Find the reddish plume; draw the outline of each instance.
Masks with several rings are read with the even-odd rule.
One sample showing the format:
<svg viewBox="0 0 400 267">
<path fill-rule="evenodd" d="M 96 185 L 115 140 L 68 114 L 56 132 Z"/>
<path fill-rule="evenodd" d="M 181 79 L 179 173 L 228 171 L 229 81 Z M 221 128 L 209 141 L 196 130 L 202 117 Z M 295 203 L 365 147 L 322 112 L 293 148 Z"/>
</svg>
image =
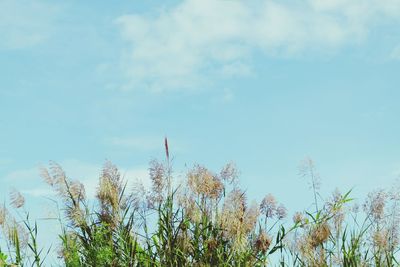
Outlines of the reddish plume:
<svg viewBox="0 0 400 267">
<path fill-rule="evenodd" d="M 166 136 L 165 139 L 165 148 L 167 160 L 169 160 L 169 154 L 168 141 Z"/>
</svg>

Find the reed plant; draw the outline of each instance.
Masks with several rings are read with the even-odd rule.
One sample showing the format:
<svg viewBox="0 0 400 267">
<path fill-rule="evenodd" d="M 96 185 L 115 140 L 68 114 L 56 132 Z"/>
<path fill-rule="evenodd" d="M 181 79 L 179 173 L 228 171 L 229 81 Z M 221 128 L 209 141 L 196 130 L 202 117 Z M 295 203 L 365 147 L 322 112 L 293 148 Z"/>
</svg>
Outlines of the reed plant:
<svg viewBox="0 0 400 267">
<path fill-rule="evenodd" d="M 400 196 L 397 190 L 378 190 L 369 194 L 364 204 L 358 207 L 350 197 L 351 191 L 343 193 L 337 190 L 332 195 L 325 198 L 319 193 L 319 176 L 312 160 L 305 160 L 300 169 L 300 174 L 310 180 L 310 186 L 314 201 L 311 209 L 294 213 L 292 223 L 287 218 L 288 210 L 271 194 L 267 194 L 260 203 L 248 201 L 246 192 L 240 187 L 238 170 L 233 163 L 229 163 L 218 172 L 214 172 L 201 165 L 195 165 L 186 172 L 185 179 L 176 180 L 169 155 L 167 139 L 165 142 L 166 155 L 163 161 L 150 161 L 149 174 L 152 183 L 149 189 L 138 183 L 131 187 L 126 183 L 117 167 L 110 162 L 105 163 L 99 179 L 95 199 L 87 198 L 84 186 L 80 182 L 69 178 L 59 164 L 52 162 L 41 170 L 41 176 L 56 194 L 57 198 L 53 200 L 59 208 L 59 215 L 56 219 L 60 227 L 59 243 L 54 245 L 62 265 L 67 267 L 94 266 L 239 266 L 398 266 L 400 212 L 399 205 Z M 0 266 L 45 266 L 45 260 L 51 251 L 37 243 L 37 239 L 40 223 L 31 220 L 24 206 L 25 199 L 17 190 L 10 194 L 10 208 L 5 205 L 0 209 L 1 242 L 0 251 Z"/>
</svg>

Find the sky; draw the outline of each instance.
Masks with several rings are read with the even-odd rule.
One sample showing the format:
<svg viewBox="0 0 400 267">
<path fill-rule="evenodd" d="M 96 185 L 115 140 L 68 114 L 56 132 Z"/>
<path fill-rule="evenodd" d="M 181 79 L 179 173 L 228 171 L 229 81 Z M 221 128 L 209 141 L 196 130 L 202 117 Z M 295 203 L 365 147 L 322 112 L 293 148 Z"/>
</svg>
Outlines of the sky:
<svg viewBox="0 0 400 267">
<path fill-rule="evenodd" d="M 195 163 L 203 164 L 216 172 L 226 163 L 234 161 L 241 172 L 241 184 L 251 199 L 260 200 L 266 193 L 272 193 L 293 212 L 307 207 L 313 199 L 307 180 L 299 176 L 299 165 L 304 158 L 312 158 L 321 177 L 321 190 L 326 197 L 337 187 L 344 192 L 353 188 L 353 196 L 361 201 L 366 193 L 377 188 L 387 188 L 397 181 L 400 171 L 400 126 L 398 118 L 400 111 L 400 0 L 294 0 L 290 1 L 250 0 L 117 1 L 82 1 L 0 0 L 0 200 L 7 203 L 10 190 L 14 187 L 24 194 L 33 214 L 44 218 L 46 198 L 51 193 L 39 176 L 39 167 L 48 165 L 50 160 L 60 163 L 71 178 L 83 180 L 89 194 L 93 195 L 103 163 L 108 159 L 118 166 L 128 180 L 140 179 L 146 183 L 148 163 L 153 159 L 164 159 L 163 140 L 167 135 L 177 175 L 182 175 Z"/>
</svg>

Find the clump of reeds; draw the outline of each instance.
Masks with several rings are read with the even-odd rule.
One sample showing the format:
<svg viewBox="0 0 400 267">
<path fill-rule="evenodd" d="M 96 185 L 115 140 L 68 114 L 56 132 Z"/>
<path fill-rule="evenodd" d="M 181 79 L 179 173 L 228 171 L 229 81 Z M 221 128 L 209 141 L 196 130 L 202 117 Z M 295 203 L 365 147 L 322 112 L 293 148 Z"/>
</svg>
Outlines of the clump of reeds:
<svg viewBox="0 0 400 267">
<path fill-rule="evenodd" d="M 38 230 L 38 226 L 36 222 L 32 223 L 30 219 L 29 214 L 25 209 L 25 198 L 20 192 L 14 189 L 10 194 L 10 205 L 13 209 L 13 213 L 4 204 L 0 209 L 0 225 L 2 237 L 0 233 L 0 241 L 4 241 L 7 248 L 6 252 L 2 250 L 0 246 L 0 266 L 34 266 L 38 267 L 43 266 L 45 260 L 49 253 L 49 250 L 45 251 L 41 248 L 39 246 L 37 242 Z"/>
<path fill-rule="evenodd" d="M 128 187 L 117 167 L 110 162 L 106 162 L 100 174 L 95 199 L 87 198 L 83 184 L 78 181 L 69 178 L 60 165 L 51 162 L 48 168 L 42 168 L 41 175 L 57 195 L 56 203 L 62 212 L 58 219 L 61 227 L 58 251 L 59 258 L 65 266 L 266 266 L 285 266 L 398 266 L 400 211 L 399 205 L 400 197 L 398 190 L 378 190 L 369 194 L 361 209 L 354 205 L 349 192 L 341 193 L 338 189 L 325 199 L 320 193 L 320 179 L 314 162 L 309 158 L 302 163 L 300 174 L 309 179 L 313 197 L 313 209 L 293 213 L 293 222 L 287 222 L 288 210 L 272 194 L 268 194 L 259 202 L 249 201 L 245 190 L 240 187 L 238 171 L 233 163 L 229 163 L 216 172 L 201 165 L 195 165 L 186 172 L 184 179 L 174 181 L 168 143 L 165 139 L 166 156 L 164 161 L 150 161 L 149 174 L 152 183 L 149 189 L 138 183 L 132 188 Z M 32 223 L 25 209 L 25 198 L 17 191 L 12 191 L 9 198 L 12 211 L 4 205 L 0 210 L 0 224 L 7 251 L 0 250 L 0 266 L 43 266 L 47 253 L 37 243 L 38 224 Z"/>
</svg>

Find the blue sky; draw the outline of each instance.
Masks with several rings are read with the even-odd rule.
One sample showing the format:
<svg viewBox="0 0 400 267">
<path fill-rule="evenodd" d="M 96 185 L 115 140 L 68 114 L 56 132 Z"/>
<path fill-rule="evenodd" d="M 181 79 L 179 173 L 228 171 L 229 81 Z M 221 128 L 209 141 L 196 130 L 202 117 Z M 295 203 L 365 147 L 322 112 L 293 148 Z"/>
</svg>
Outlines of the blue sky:
<svg viewBox="0 0 400 267">
<path fill-rule="evenodd" d="M 338 187 L 344 191 L 353 188 L 356 198 L 377 187 L 389 187 L 400 175 L 400 126 L 398 122 L 400 91 L 400 0 L 331 0 L 287 1 L 249 0 L 120 1 L 116 3 L 93 1 L 22 1 L 0 0 L 0 140 L 0 200 L 7 200 L 9 190 L 15 186 L 35 205 L 40 202 L 49 193 L 40 178 L 38 168 L 53 159 L 63 165 L 70 177 L 84 180 L 89 192 L 93 192 L 102 165 L 107 158 L 120 166 L 128 179 L 140 178 L 146 182 L 148 162 L 153 158 L 163 158 L 163 136 L 168 136 L 177 172 L 183 172 L 196 161 L 216 170 L 233 160 L 241 171 L 241 183 L 252 199 L 259 199 L 267 193 L 272 192 L 293 211 L 305 207 L 313 201 L 306 181 L 298 176 L 298 164 L 307 156 L 314 159 L 322 178 L 322 191 L 327 193 Z"/>
</svg>

